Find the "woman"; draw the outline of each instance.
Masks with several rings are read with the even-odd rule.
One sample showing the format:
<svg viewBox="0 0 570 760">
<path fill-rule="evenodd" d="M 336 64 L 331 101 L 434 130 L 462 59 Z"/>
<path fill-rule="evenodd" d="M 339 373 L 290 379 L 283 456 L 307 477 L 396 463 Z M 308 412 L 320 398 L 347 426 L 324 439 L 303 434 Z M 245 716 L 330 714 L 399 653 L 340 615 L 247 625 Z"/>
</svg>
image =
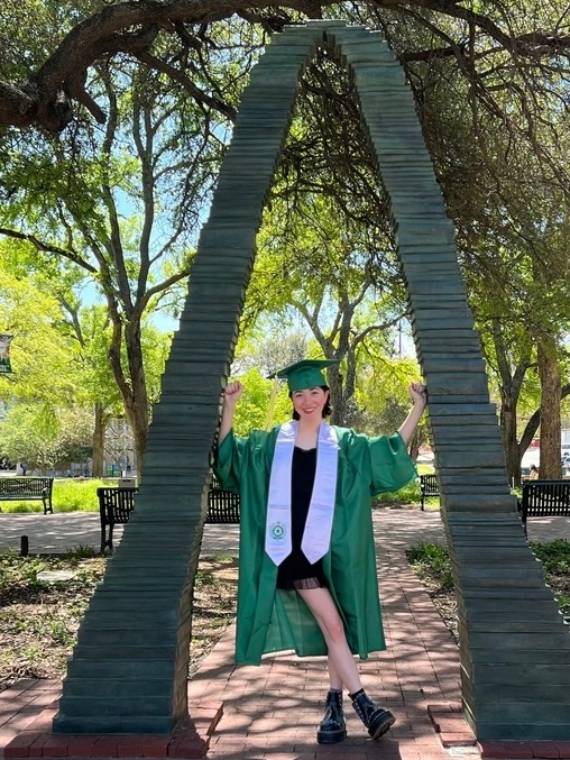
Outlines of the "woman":
<svg viewBox="0 0 570 760">
<path fill-rule="evenodd" d="M 330 682 L 325 714 L 317 733 L 319 743 L 334 743 L 346 738 L 346 729 L 342 706 L 342 689 L 346 686 L 354 708 L 374 739 L 383 735 L 395 721 L 393 714 L 374 703 L 363 690 L 353 654 L 365 660 L 370 652 L 385 649 L 378 592 L 370 502 L 372 494 L 397 490 L 417 474 L 406 450 L 427 402 L 424 385 L 410 385 L 413 407 L 397 433 L 390 437 L 370 438 L 345 428 L 329 426 L 322 418 L 330 413 L 329 390 L 321 370 L 336 362 L 304 360 L 277 372 L 278 377 L 286 377 L 294 409 L 293 420 L 268 432 L 254 431 L 246 438 L 237 438 L 232 431 L 233 414 L 243 389 L 240 383 L 230 383 L 225 390 L 216 466 L 217 475 L 224 487 L 240 491 L 240 570 L 238 590 L 236 657 L 237 664 L 259 664 L 263 653 L 293 649 L 300 656 L 328 655 Z"/>
</svg>

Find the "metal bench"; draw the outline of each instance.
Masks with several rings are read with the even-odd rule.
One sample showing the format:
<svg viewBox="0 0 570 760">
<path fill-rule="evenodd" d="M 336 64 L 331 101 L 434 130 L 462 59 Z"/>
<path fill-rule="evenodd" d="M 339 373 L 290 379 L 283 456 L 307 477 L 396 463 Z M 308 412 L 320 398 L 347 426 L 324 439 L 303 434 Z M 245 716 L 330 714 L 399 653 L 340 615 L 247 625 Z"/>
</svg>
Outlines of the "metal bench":
<svg viewBox="0 0 570 760">
<path fill-rule="evenodd" d="M 440 495 L 438 482 L 436 474 L 430 474 L 426 475 L 421 475 L 420 478 L 421 502 L 421 510 L 424 511 L 424 502 L 427 497 L 438 496 Z"/>
<path fill-rule="evenodd" d="M 570 516 L 570 480 L 534 480 L 522 482 L 522 498 L 518 504 L 525 535 L 527 535 L 527 517 L 532 516 Z"/>
<path fill-rule="evenodd" d="M 208 514 L 206 519 L 206 523 L 215 524 L 239 524 L 240 520 L 240 500 L 239 493 L 231 491 L 225 490 L 221 487 L 215 476 L 212 476 L 210 488 L 208 495 Z"/>
<path fill-rule="evenodd" d="M 104 553 L 107 547 L 112 554 L 113 548 L 113 531 L 114 525 L 127 523 L 131 513 L 135 508 L 135 495 L 139 489 L 133 488 L 107 488 L 103 487 L 97 489 L 101 526 L 101 553 Z M 214 524 L 239 524 L 239 496 L 237 492 L 227 491 L 221 488 L 214 477 L 208 493 L 208 512 L 205 523 Z"/>
<path fill-rule="evenodd" d="M 101 487 L 97 489 L 97 494 L 99 501 L 99 507 L 101 530 L 101 543 L 100 550 L 102 555 L 107 547 L 112 554 L 113 548 L 113 531 L 115 524 L 124 524 L 128 522 L 131 513 L 134 509 L 135 505 L 135 495 L 138 489 L 134 488 L 111 488 Z"/>
<path fill-rule="evenodd" d="M 0 479 L 0 501 L 42 501 L 43 505 L 44 515 L 49 513 L 53 514 L 52 496 L 53 484 L 53 478 L 47 477 L 4 477 Z"/>
</svg>

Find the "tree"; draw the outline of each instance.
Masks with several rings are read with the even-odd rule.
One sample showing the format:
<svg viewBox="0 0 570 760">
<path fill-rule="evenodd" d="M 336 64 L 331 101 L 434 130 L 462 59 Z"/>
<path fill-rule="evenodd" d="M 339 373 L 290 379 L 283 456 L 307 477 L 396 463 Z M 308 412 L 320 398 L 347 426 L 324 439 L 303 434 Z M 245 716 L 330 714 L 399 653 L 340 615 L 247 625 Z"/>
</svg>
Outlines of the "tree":
<svg viewBox="0 0 570 760">
<path fill-rule="evenodd" d="M 283 153 L 258 241 L 258 254 L 246 301 L 245 324 L 249 325 L 263 313 L 278 313 L 281 319 L 294 312 L 301 316 L 312 336 L 318 355 L 340 362 L 327 370 L 333 410 L 332 419 L 336 424 L 351 424 L 356 411 L 354 400 L 358 353 L 366 340 L 377 331 L 388 333 L 406 311 L 403 286 L 395 253 L 394 234 L 388 212 L 388 199 L 376 176 L 376 171 L 354 103 L 348 96 L 352 86 L 348 74 L 323 51 L 302 81 L 291 129 Z"/>
<path fill-rule="evenodd" d="M 519 481 L 522 452 L 517 435 L 517 405 L 529 369 L 540 361 L 544 388 L 540 402 L 546 409 L 540 434 L 552 444 L 542 447 L 542 472 L 556 478 L 560 464 L 560 383 L 558 364 L 563 353 L 562 336 L 569 323 L 564 305 L 570 296 L 568 258 L 560 241 L 568 224 L 568 142 L 567 113 L 560 106 L 564 99 L 564 62 L 559 61 L 537 81 L 538 68 L 511 60 L 504 50 L 485 51 L 479 30 L 467 24 L 463 46 L 452 45 L 457 29 L 451 26 L 446 32 L 450 46 L 446 53 L 408 60 L 407 69 L 416 97 L 426 137 L 451 214 L 458 229 L 458 242 L 470 299 L 483 338 L 488 364 L 497 379 L 501 403 L 500 416 L 510 476 Z M 387 31 L 399 51 L 421 43 L 421 28 L 433 25 L 430 34 L 444 39 L 433 18 L 412 12 L 398 25 L 388 22 Z M 518 6 L 521 15 L 511 28 L 523 23 L 528 4 Z M 544 24 L 551 9 L 536 17 Z M 505 20 L 510 11 L 498 7 Z"/>
<path fill-rule="evenodd" d="M 149 423 L 149 401 L 142 345 L 142 322 L 145 315 L 157 307 L 174 286 L 188 276 L 192 255 L 189 238 L 218 159 L 219 140 L 208 131 L 204 136 L 199 127 L 191 131 L 197 117 L 196 106 L 163 88 L 161 75 L 126 66 L 121 69 L 99 68 L 99 83 L 109 102 L 109 118 L 103 135 L 92 134 L 92 144 L 76 152 L 71 144 L 52 143 L 46 153 L 39 156 L 23 154 L 12 165 L 12 181 L 20 186 L 23 174 L 27 177 L 26 189 L 18 190 L 4 216 L 1 234 L 27 241 L 46 257 L 60 257 L 77 266 L 98 286 L 106 301 L 111 336 L 108 357 L 134 435 L 139 472 Z M 135 157 L 125 152 L 125 139 L 133 141 Z M 166 202 L 170 194 L 181 198 L 174 207 Z"/>
<path fill-rule="evenodd" d="M 386 352 L 384 346 L 380 342 L 371 341 L 359 361 L 357 388 L 355 398 L 359 411 L 359 427 L 371 435 L 390 435 L 399 428 L 410 408 L 409 384 L 417 382 L 420 376 L 420 369 L 416 359 L 397 357 Z M 412 456 L 416 459 L 419 447 L 429 439 L 427 415 L 420 422 L 410 446 Z"/>
<path fill-rule="evenodd" d="M 239 377 L 244 386 L 244 394 L 237 407 L 234 423 L 234 429 L 238 435 L 246 435 L 253 429 L 262 429 L 266 430 L 289 419 L 291 415 L 291 405 L 285 385 L 277 381 L 264 378 L 258 368 L 251 368 Z"/>
<path fill-rule="evenodd" d="M 90 409 L 68 405 L 56 410 L 47 409 L 40 404 L 20 403 L 12 408 L 0 425 L 0 437 L 2 454 L 14 462 L 25 462 L 30 469 L 38 469 L 44 472 L 56 468 L 66 468 L 73 462 L 82 462 L 92 454 L 92 443 L 93 417 Z"/>
<path fill-rule="evenodd" d="M 470 220 L 465 192 L 456 192 L 464 160 L 470 158 L 471 177 L 483 166 L 482 177 L 492 176 L 492 191 L 484 210 L 495 204 L 497 216 L 512 217 L 511 203 L 492 203 L 497 198 L 503 201 L 505 176 L 493 171 L 506 157 L 534 156 L 541 179 L 567 197 L 568 171 L 562 157 L 568 153 L 563 127 L 569 48 L 566 8 L 560 0 L 547 4 L 527 1 L 508 4 L 482 2 L 468 8 L 448 0 L 418 0 L 353 4 L 349 7 L 295 0 L 276 8 L 260 2 L 208 3 L 206 15 L 203 5 L 187 1 L 119 3 L 103 8 L 96 1 L 79 3 L 72 13 L 52 14 L 53 4 L 37 15 L 41 44 L 35 44 L 21 32 L 6 40 L 7 54 L 0 66 L 1 90 L 4 95 L 0 118 L 9 127 L 1 144 L 12 165 L 15 145 L 27 139 L 18 131 L 35 124 L 56 133 L 73 124 L 74 146 L 91 139 L 92 119 L 107 124 L 107 135 L 116 116 L 107 75 L 137 59 L 150 73 L 145 81 L 160 82 L 165 93 L 181 87 L 200 111 L 198 132 L 211 132 L 211 119 L 232 120 L 245 74 L 266 34 L 291 21 L 337 13 L 383 30 L 406 68 L 415 95 L 419 113 L 455 218 Z M 125 272 L 118 266 L 116 224 L 107 235 L 113 249 L 109 277 L 101 276 L 101 288 L 112 283 L 110 304 L 115 296 L 114 334 L 130 345 L 127 368 L 121 368 L 116 346 L 112 355 L 115 372 L 142 448 L 148 419 L 144 414 L 144 383 L 136 322 L 138 301 L 126 298 Z M 329 101 L 335 118 L 344 104 L 346 113 L 358 114 L 350 90 L 335 91 L 325 67 L 324 75 L 315 68 L 303 87 Z M 360 162 L 342 162 L 331 187 L 365 187 L 358 177 Z M 43 251 L 74 252 L 28 229 L 23 232 Z M 12 199 L 25 178 L 10 170 L 3 187 L 6 198 Z M 328 145 L 334 149 L 355 135 L 351 120 Z M 304 166 L 312 166 L 311 131 L 299 145 L 304 151 Z M 359 212 L 337 193 L 349 217 Z M 455 139 L 448 113 L 458 123 L 460 139 Z M 15 21 L 20 11 L 14 4 L 6 13 Z M 95 196 L 79 192 L 89 209 Z M 295 176 L 310 184 L 310 174 L 303 170 Z M 327 119 L 320 119 L 320 134 L 326 136 Z M 478 183 L 476 201 L 485 190 L 485 182 Z M 290 150 L 290 168 L 300 151 Z M 455 167 L 444 158 L 448 155 L 458 160 Z M 493 142 L 502 128 L 504 140 Z M 103 252 L 110 247 L 95 239 Z M 376 208 L 371 194 L 369 208 Z M 225 81 L 221 71 L 230 71 Z M 135 314 L 128 312 L 134 302 Z"/>
<path fill-rule="evenodd" d="M 3 332 L 13 333 L 11 352 L 13 375 L 0 376 L 0 397 L 7 402 L 19 401 L 34 404 L 40 400 L 43 408 L 47 410 L 54 409 L 62 398 L 74 397 L 76 389 L 76 379 L 70 371 L 73 365 L 73 347 L 67 337 L 57 329 L 57 321 L 60 316 L 59 304 L 53 296 L 37 288 L 35 282 L 29 278 L 21 279 L 2 266 L 4 259 L 0 256 L 0 323 Z"/>
<path fill-rule="evenodd" d="M 265 310 L 285 314 L 292 308 L 304 319 L 322 356 L 342 362 L 343 366 L 328 367 L 328 375 L 333 411 L 332 421 L 336 424 L 349 424 L 353 412 L 352 401 L 356 386 L 356 369 L 358 352 L 364 341 L 375 331 L 387 331 L 400 319 L 405 309 L 380 287 L 380 277 L 371 252 L 358 250 L 357 237 L 337 222 L 339 210 L 324 198 L 310 198 L 294 213 L 288 215 L 284 206 L 285 218 L 279 219 L 276 203 L 260 237 L 259 252 L 249 290 L 246 308 L 257 315 Z"/>
<path fill-rule="evenodd" d="M 50 131 L 62 131 L 74 116 L 74 108 L 81 106 L 101 124 L 105 119 L 105 112 L 92 92 L 90 73 L 98 62 L 117 55 L 150 56 L 146 64 L 166 69 L 173 78 L 185 80 L 195 99 L 210 104 L 212 97 L 186 75 L 184 53 L 198 49 L 205 50 L 213 43 L 210 34 L 211 24 L 238 14 L 248 22 L 269 30 L 278 29 L 296 17 L 321 17 L 326 10 L 335 15 L 343 12 L 336 3 L 310 0 L 289 0 L 276 6 L 257 0 L 237 0 L 229 5 L 219 0 L 209 0 L 207 4 L 186 0 L 171 0 L 161 3 L 149 0 L 102 6 L 98 2 L 80 4 L 77 14 L 58 14 L 63 34 L 42 59 L 37 55 L 34 67 L 26 67 L 21 52 L 10 37 L 11 25 L 6 23 L 5 46 L 10 53 L 2 68 L 0 123 L 21 127 L 36 124 Z M 507 79 L 514 72 L 535 82 L 543 77 L 543 90 L 554 74 L 565 71 L 570 47 L 564 3 L 552 2 L 547 6 L 534 2 L 504 4 L 483 2 L 474 7 L 465 7 L 449 0 L 379 0 L 374 3 L 353 4 L 351 17 L 381 25 L 390 35 L 396 25 L 417 26 L 429 40 L 422 46 L 414 44 L 400 51 L 403 61 L 447 60 L 454 59 L 475 91 L 492 101 L 485 76 L 488 63 Z M 153 55 L 153 46 L 167 35 L 172 39 L 165 51 L 178 47 L 175 57 Z M 18 5 L 13 0 L 6 13 L 13 26 L 19 21 Z M 198 82 L 204 70 L 200 68 L 191 74 Z"/>
<path fill-rule="evenodd" d="M 93 419 L 93 439 L 91 444 L 94 475 L 102 475 L 105 428 L 111 417 L 124 416 L 124 407 L 107 357 L 112 337 L 109 314 L 103 305 L 81 306 L 81 300 L 85 282 L 78 268 L 57 258 L 51 261 L 36 258 L 21 241 L 5 241 L 0 246 L 0 325 L 14 333 L 13 350 L 14 375 L 0 378 L 0 396 L 13 405 L 23 404 L 27 409 L 26 419 L 30 419 L 34 408 L 39 427 L 53 426 L 55 435 L 62 409 L 67 404 L 74 408 L 88 410 Z M 146 369 L 149 402 L 158 401 L 160 381 L 172 337 L 160 332 L 146 318 L 141 325 L 141 340 Z"/>
</svg>

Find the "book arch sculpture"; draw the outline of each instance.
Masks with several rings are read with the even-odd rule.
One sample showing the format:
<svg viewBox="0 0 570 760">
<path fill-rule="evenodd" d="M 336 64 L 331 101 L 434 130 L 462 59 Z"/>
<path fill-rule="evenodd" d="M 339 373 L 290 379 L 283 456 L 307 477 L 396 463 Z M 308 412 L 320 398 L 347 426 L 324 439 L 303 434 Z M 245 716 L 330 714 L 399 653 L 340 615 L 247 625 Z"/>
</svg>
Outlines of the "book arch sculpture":
<svg viewBox="0 0 570 760">
<path fill-rule="evenodd" d="M 53 730 L 72 733 L 168 733 L 187 713 L 187 676 L 192 607 L 192 588 L 206 512 L 208 456 L 219 420 L 221 390 L 228 375 L 246 288 L 254 261 L 256 233 L 291 119 L 300 75 L 320 44 L 343 60 L 355 82 L 360 111 L 381 178 L 390 197 L 402 267 L 408 290 L 417 352 L 430 393 L 430 417 L 442 503 L 442 516 L 452 557 L 459 613 L 462 691 L 465 714 L 479 739 L 570 739 L 570 637 L 539 564 L 529 551 L 509 488 L 495 408 L 489 401 L 485 370 L 458 263 L 454 237 L 401 66 L 379 33 L 329 20 L 288 28 L 275 36 L 253 71 L 221 171 L 209 219 L 202 231 L 190 281 L 190 291 L 163 378 L 162 397 L 155 410 L 144 461 L 144 480 L 131 521 L 83 620 Z"/>
</svg>

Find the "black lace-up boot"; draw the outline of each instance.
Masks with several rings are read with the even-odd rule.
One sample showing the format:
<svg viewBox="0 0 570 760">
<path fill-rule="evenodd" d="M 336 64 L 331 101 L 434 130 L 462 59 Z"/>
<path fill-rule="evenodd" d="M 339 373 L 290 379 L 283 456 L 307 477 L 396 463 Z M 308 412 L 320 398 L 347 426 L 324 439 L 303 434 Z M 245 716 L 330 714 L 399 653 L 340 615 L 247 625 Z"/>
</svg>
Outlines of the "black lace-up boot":
<svg viewBox="0 0 570 760">
<path fill-rule="evenodd" d="M 357 692 L 349 695 L 352 701 L 353 706 L 356 712 L 368 730 L 369 735 L 376 740 L 386 733 L 395 722 L 395 716 L 389 711 L 381 707 L 370 699 L 363 689 Z"/>
<path fill-rule="evenodd" d="M 332 744 L 342 741 L 346 736 L 346 726 L 343 712 L 342 701 L 342 690 L 331 690 L 327 693 L 325 714 L 319 726 L 317 737 L 318 743 L 325 744 Z"/>
</svg>

